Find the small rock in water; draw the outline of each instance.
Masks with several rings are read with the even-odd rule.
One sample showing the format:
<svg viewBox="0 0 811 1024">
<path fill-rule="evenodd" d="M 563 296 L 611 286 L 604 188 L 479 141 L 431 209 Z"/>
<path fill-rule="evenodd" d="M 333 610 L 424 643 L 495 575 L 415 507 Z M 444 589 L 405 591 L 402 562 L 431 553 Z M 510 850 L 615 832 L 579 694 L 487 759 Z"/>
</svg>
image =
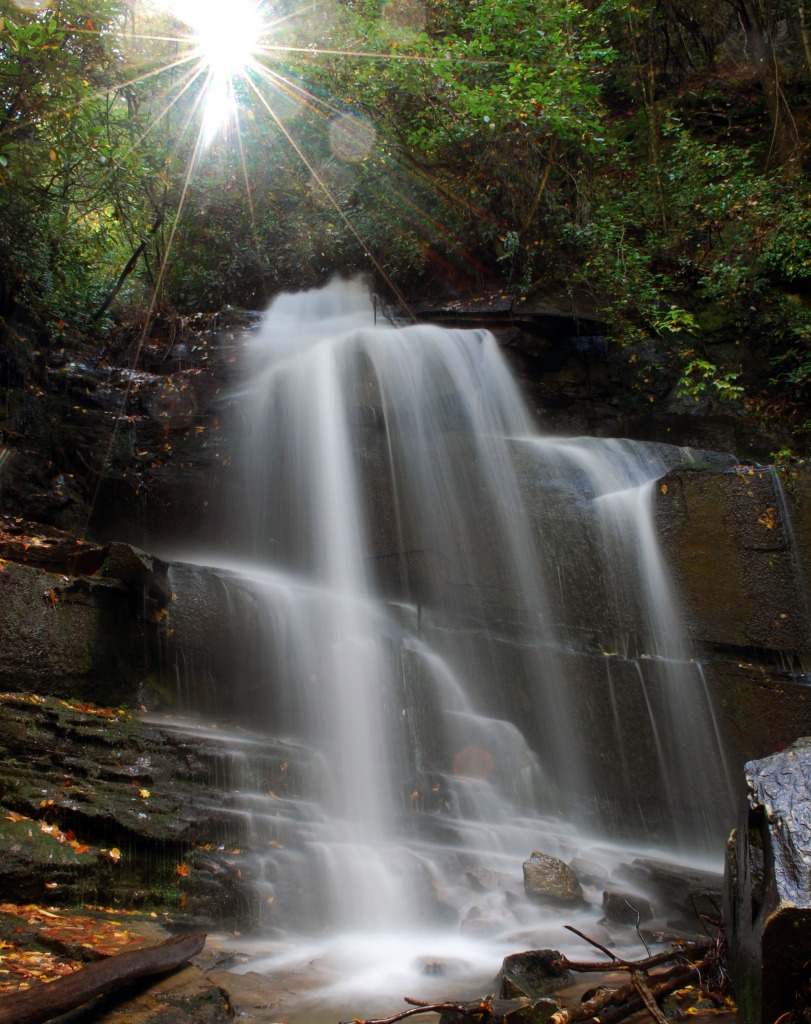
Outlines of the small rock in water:
<svg viewBox="0 0 811 1024">
<path fill-rule="evenodd" d="M 577 877 L 570 867 L 561 860 L 538 851 L 534 851 L 528 860 L 523 863 L 524 886 L 526 894 L 535 900 L 570 903 L 583 901 L 583 890 Z"/>
<path fill-rule="evenodd" d="M 435 976 L 450 977 L 471 971 L 470 964 L 460 959 L 436 959 L 428 957 L 420 957 L 414 964 L 414 968 L 425 976 Z"/>
<path fill-rule="evenodd" d="M 603 885 L 607 882 L 609 874 L 607 869 L 601 864 L 596 861 L 583 857 L 575 857 L 569 863 L 570 868 L 575 872 L 579 880 L 584 883 L 594 885 Z"/>
<path fill-rule="evenodd" d="M 460 932 L 464 934 L 475 934 L 482 935 L 492 931 L 494 927 L 494 921 L 493 914 L 484 907 L 479 905 L 475 905 L 470 908 L 459 926 Z"/>
<path fill-rule="evenodd" d="M 475 868 L 465 872 L 464 881 L 473 892 L 490 892 L 498 888 L 509 888 L 511 879 L 503 873 L 486 868 Z"/>
<path fill-rule="evenodd" d="M 544 949 L 526 951 L 510 955 L 504 959 L 496 981 L 500 998 L 505 999 L 526 997 L 536 999 L 558 989 L 571 984 L 574 980 L 572 973 L 564 967 L 554 965 L 562 958 L 558 950 Z"/>
<path fill-rule="evenodd" d="M 652 906 L 648 900 L 641 896 L 629 892 L 606 889 L 603 894 L 603 910 L 606 920 L 620 924 L 633 925 L 651 920 L 653 916 Z"/>
</svg>

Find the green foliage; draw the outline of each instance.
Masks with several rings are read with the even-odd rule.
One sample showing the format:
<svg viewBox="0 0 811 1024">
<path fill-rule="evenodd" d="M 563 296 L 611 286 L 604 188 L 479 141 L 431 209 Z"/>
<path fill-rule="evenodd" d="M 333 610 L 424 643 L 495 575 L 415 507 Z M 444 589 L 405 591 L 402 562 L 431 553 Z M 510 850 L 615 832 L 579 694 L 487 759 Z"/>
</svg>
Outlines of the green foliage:
<svg viewBox="0 0 811 1024">
<path fill-rule="evenodd" d="M 712 393 L 719 399 L 729 401 L 741 398 L 744 390 L 737 382 L 740 375 L 736 373 L 721 373 L 716 365 L 704 358 L 692 358 L 686 363 L 679 382 L 678 395 L 692 397 L 697 401 L 705 395 Z"/>
<path fill-rule="evenodd" d="M 86 329 L 133 252 L 141 254 L 118 295 L 119 307 L 163 303 L 183 309 L 262 304 L 277 288 L 311 285 L 333 271 L 371 270 L 400 287 L 497 279 L 518 299 L 553 278 L 594 294 L 616 340 L 631 346 L 644 339 L 682 360 L 682 394 L 730 399 L 765 384 L 786 404 L 807 402 L 811 383 L 809 311 L 804 296 L 811 285 L 811 193 L 801 144 L 785 146 L 811 119 L 803 106 L 811 90 L 798 36 L 784 46 L 797 86 L 779 110 L 769 106 L 770 81 L 756 68 L 733 79 L 723 60 L 743 45 L 741 11 L 700 0 L 582 3 L 571 0 L 328 0 L 316 6 L 280 0 L 263 65 L 235 82 L 240 118 L 208 145 L 199 140 L 205 78 L 187 75 L 175 24 L 144 0 L 67 0 L 28 9 L 0 0 L 0 302 L 47 326 Z M 786 20 L 780 3 L 767 0 L 759 7 L 766 29 Z M 734 345 L 755 352 L 747 364 Z M 775 167 L 777 135 L 784 161 Z"/>
<path fill-rule="evenodd" d="M 41 322 L 86 326 L 91 313 L 125 260 L 150 211 L 143 176 L 148 162 L 143 147 L 137 153 L 134 143 L 138 129 L 127 102 L 116 83 L 123 73 L 112 39 L 97 30 L 103 25 L 113 28 L 122 16 L 123 5 L 97 0 L 92 3 L 62 3 L 57 10 L 44 8 L 25 13 L 7 2 L 0 3 L 0 198 L 0 275 L 17 306 Z"/>
</svg>

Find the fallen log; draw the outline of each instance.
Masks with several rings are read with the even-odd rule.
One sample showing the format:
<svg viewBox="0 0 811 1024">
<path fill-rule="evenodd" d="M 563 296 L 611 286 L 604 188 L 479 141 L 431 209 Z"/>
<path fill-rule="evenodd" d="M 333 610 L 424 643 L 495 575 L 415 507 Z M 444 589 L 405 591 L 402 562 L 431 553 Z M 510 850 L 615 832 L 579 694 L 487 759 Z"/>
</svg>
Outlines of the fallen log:
<svg viewBox="0 0 811 1024">
<path fill-rule="evenodd" d="M 0 998 L 0 1024 L 42 1024 L 91 1000 L 144 977 L 165 973 L 178 967 L 202 951 L 206 938 L 206 934 L 189 934 L 170 938 L 157 946 L 125 952 L 90 964 L 75 972 L 29 990 L 10 993 Z"/>
</svg>

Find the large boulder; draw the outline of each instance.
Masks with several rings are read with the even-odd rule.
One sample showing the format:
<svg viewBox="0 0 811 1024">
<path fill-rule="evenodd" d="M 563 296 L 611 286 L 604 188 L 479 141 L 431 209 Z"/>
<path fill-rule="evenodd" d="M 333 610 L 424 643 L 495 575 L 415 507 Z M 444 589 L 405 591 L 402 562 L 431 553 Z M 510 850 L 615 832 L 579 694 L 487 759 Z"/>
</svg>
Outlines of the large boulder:
<svg viewBox="0 0 811 1024">
<path fill-rule="evenodd" d="M 729 963 L 734 983 L 736 998 L 744 1024 L 768 1024 L 794 1008 L 796 995 L 808 977 L 808 964 L 811 947 L 811 738 L 804 738 L 783 751 L 745 765 L 748 799 L 739 825 L 730 838 L 726 873 L 724 914 L 730 944 Z"/>
</svg>

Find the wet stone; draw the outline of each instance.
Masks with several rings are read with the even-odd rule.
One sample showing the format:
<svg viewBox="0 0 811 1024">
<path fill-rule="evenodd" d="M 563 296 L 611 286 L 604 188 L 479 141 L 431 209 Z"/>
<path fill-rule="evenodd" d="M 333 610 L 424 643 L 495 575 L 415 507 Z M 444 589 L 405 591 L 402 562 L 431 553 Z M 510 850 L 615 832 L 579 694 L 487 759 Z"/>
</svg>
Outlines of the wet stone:
<svg viewBox="0 0 811 1024">
<path fill-rule="evenodd" d="M 528 860 L 523 863 L 524 889 L 528 896 L 535 900 L 563 903 L 575 903 L 583 900 L 583 890 L 577 877 L 570 867 L 559 859 L 535 850 Z"/>
<path fill-rule="evenodd" d="M 499 997 L 505 999 L 526 997 L 530 999 L 536 999 L 571 984 L 574 980 L 572 973 L 559 965 L 561 954 L 558 950 L 544 949 L 542 950 L 530 950 L 510 955 L 503 960 L 501 969 L 496 978 Z"/>
<path fill-rule="evenodd" d="M 774 1021 L 792 1010 L 797 993 L 807 983 L 809 951 L 811 947 L 811 738 L 800 739 L 784 751 L 746 764 L 747 800 L 738 828 L 730 836 L 725 884 L 724 915 L 730 937 L 729 960 L 738 1005 L 745 1024 Z"/>
<path fill-rule="evenodd" d="M 650 921 L 653 916 L 653 910 L 651 904 L 646 898 L 630 892 L 606 889 L 603 894 L 603 912 L 607 920 L 615 923 L 634 926 L 642 922 Z"/>
<path fill-rule="evenodd" d="M 651 858 L 635 858 L 631 863 L 619 866 L 611 879 L 620 883 L 631 884 L 635 890 L 647 897 L 660 915 L 666 916 L 673 927 L 692 931 L 700 929 L 699 914 L 717 917 L 721 901 L 722 879 L 719 874 Z"/>
</svg>

